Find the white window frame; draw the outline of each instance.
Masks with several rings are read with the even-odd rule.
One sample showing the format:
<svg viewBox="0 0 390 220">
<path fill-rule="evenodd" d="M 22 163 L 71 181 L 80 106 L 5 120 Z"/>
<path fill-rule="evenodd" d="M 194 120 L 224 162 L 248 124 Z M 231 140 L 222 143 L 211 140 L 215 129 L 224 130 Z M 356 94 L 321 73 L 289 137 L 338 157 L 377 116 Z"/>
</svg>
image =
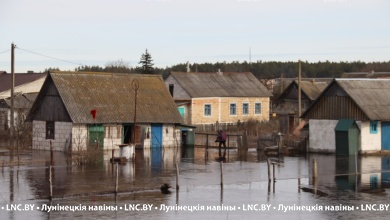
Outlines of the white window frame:
<svg viewBox="0 0 390 220">
<path fill-rule="evenodd" d="M 233 102 L 231 103 L 229 103 L 229 115 L 232 116 L 237 116 L 237 103 Z M 231 109 L 232 111 L 231 106 L 233 105 L 236 107 L 234 108 L 235 114 L 232 114 L 232 113 Z"/>
<path fill-rule="evenodd" d="M 254 115 L 262 115 L 262 111 L 263 113 L 262 109 L 263 110 L 262 102 L 255 102 L 254 105 Z M 260 104 L 260 113 L 257 113 L 256 110 L 256 105 L 259 104 Z"/>
<path fill-rule="evenodd" d="M 206 103 L 205 105 L 204 103 L 204 109 L 203 107 L 204 111 L 202 112 L 204 112 L 204 116 L 207 117 L 213 116 L 212 115 L 212 104 L 210 104 Z M 208 115 L 206 115 L 206 106 L 210 106 L 210 114 Z"/>
<path fill-rule="evenodd" d="M 242 102 L 242 115 L 245 116 L 249 115 L 250 113 L 250 104 L 248 102 L 244 102 L 243 104 Z M 244 109 L 244 105 L 247 105 L 247 109 L 246 107 L 247 112 L 245 114 Z"/>
</svg>

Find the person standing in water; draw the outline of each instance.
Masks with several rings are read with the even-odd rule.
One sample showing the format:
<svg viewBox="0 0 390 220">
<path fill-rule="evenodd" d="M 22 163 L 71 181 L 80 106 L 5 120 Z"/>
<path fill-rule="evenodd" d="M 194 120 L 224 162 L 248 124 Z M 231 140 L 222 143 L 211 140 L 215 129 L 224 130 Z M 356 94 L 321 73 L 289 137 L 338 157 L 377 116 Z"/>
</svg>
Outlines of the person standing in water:
<svg viewBox="0 0 390 220">
<path fill-rule="evenodd" d="M 217 136 L 217 140 L 219 143 L 219 154 L 220 158 L 222 156 L 221 153 L 221 147 L 223 144 L 224 150 L 223 158 L 224 156 L 225 158 L 226 152 L 226 132 L 223 131 L 223 129 L 220 129 L 218 132 Z"/>
</svg>

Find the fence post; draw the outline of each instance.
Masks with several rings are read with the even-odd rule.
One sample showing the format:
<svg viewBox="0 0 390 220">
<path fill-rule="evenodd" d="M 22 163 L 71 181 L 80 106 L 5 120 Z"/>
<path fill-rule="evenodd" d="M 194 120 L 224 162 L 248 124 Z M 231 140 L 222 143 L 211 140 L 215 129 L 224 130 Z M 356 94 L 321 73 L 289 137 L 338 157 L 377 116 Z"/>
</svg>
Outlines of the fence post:
<svg viewBox="0 0 390 220">
<path fill-rule="evenodd" d="M 208 149 L 209 141 L 209 136 L 208 138 L 209 134 L 206 134 L 206 149 Z"/>
<path fill-rule="evenodd" d="M 220 161 L 220 169 L 221 181 L 220 185 L 221 183 L 221 187 L 223 187 L 223 163 L 224 162 Z"/>
<path fill-rule="evenodd" d="M 275 163 L 274 162 L 272 163 L 273 167 L 273 181 L 276 182 L 275 169 Z"/>
<path fill-rule="evenodd" d="M 270 165 L 270 159 L 267 159 L 268 171 L 268 181 L 271 182 L 271 178 Z"/>
<path fill-rule="evenodd" d="M 49 178 L 50 190 L 50 194 L 49 199 L 51 202 L 53 193 L 52 182 L 52 167 L 50 164 L 49 169 Z"/>
<path fill-rule="evenodd" d="M 176 191 L 180 190 L 179 189 L 179 170 L 177 162 L 176 161 L 175 167 L 176 165 Z"/>
<path fill-rule="evenodd" d="M 316 159 L 313 159 L 313 180 L 314 190 L 314 194 L 317 194 L 318 181 L 316 180 L 318 180 L 317 177 L 318 177 L 317 174 L 318 176 L 317 169 L 317 163 Z"/>
<path fill-rule="evenodd" d="M 119 180 L 118 182 L 119 174 L 118 167 L 118 163 L 116 163 L 116 182 L 115 191 L 115 195 L 117 195 L 118 191 L 118 184 Z"/>
</svg>

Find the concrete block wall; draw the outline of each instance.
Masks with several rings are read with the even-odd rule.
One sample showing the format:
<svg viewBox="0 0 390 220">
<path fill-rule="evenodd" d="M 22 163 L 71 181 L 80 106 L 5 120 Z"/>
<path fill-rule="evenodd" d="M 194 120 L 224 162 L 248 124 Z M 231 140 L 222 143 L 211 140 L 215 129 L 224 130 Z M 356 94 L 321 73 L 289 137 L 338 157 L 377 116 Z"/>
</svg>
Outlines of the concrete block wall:
<svg viewBox="0 0 390 220">
<path fill-rule="evenodd" d="M 87 126 L 83 124 L 84 125 L 79 124 L 75 124 L 72 128 L 72 150 L 75 151 L 81 150 L 85 150 L 87 149 L 88 137 L 88 128 Z"/>
<path fill-rule="evenodd" d="M 309 151 L 311 152 L 326 153 L 336 153 L 335 132 L 334 130 L 338 122 L 338 120 L 322 120 L 310 119 L 309 122 Z"/>
<path fill-rule="evenodd" d="M 175 147 L 178 143 L 180 147 L 181 139 L 181 134 L 180 130 L 176 130 L 175 127 L 175 125 L 164 125 L 163 128 L 163 147 Z"/>
<path fill-rule="evenodd" d="M 55 135 L 53 140 L 51 140 L 53 149 L 55 151 L 66 151 L 71 144 L 72 130 L 72 123 L 70 122 L 55 122 Z M 33 149 L 44 150 L 50 150 L 50 139 L 46 139 L 46 121 L 33 121 L 33 138 L 32 147 Z"/>
<path fill-rule="evenodd" d="M 178 129 L 175 128 L 177 127 L 173 124 L 164 124 L 162 130 L 162 142 L 163 148 L 166 148 L 175 147 L 177 143 L 178 144 L 180 145 L 181 143 L 181 131 Z M 143 141 L 143 147 L 146 148 L 150 148 L 151 144 L 151 139 L 146 137 L 148 136 L 145 133 Z M 150 132 L 151 130 L 151 126 L 146 126 L 145 129 L 147 132 L 148 128 Z"/>
<path fill-rule="evenodd" d="M 122 125 L 110 124 L 112 125 L 108 124 L 103 128 L 105 129 L 104 144 L 104 150 L 113 150 L 111 149 L 117 150 L 119 149 L 118 144 L 119 146 L 122 142 Z"/>
<path fill-rule="evenodd" d="M 373 134 L 370 133 L 370 121 L 364 121 L 357 124 L 360 125 L 361 151 L 365 153 L 374 153 L 382 150 L 382 139 L 381 122 L 379 121 L 378 120 L 377 133 Z"/>
</svg>

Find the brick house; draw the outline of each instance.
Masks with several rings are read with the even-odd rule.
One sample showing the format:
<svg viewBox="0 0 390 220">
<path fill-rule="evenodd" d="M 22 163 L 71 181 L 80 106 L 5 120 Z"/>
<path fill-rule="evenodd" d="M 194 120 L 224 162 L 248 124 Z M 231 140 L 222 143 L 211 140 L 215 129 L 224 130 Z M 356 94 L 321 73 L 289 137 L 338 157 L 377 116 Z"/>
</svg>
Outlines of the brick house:
<svg viewBox="0 0 390 220">
<path fill-rule="evenodd" d="M 236 123 L 239 121 L 246 121 L 249 119 L 253 119 L 261 121 L 269 121 L 269 116 L 270 98 L 271 94 L 263 84 L 250 72 L 215 72 L 203 73 L 171 72 L 170 76 L 164 81 L 177 105 L 180 113 L 186 124 L 212 124 L 217 122 L 222 123 Z"/>
</svg>

